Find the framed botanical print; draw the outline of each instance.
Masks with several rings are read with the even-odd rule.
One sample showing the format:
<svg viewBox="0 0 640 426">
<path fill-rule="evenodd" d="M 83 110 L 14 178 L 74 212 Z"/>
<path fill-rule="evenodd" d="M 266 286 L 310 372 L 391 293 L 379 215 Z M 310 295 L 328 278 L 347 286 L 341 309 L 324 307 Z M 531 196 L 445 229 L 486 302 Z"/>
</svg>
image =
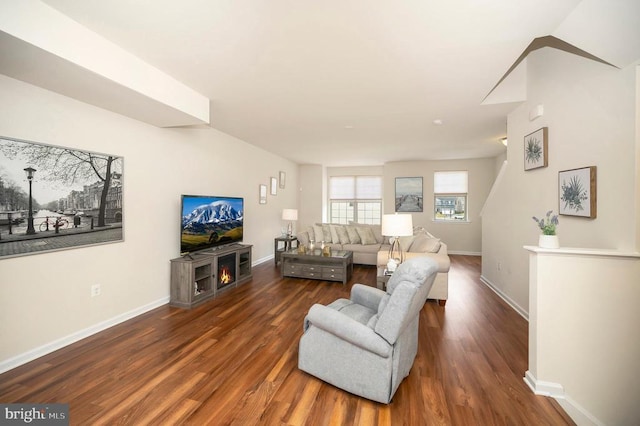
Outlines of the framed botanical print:
<svg viewBox="0 0 640 426">
<path fill-rule="evenodd" d="M 548 166 L 548 127 L 544 127 L 529 134 L 524 137 L 524 171 Z"/>
<path fill-rule="evenodd" d="M 596 174 L 597 170 L 596 166 L 586 167 L 562 171 L 559 172 L 558 186 L 559 202 L 559 214 L 566 215 L 584 217 L 594 219 L 597 215 L 597 178 Z"/>
</svg>

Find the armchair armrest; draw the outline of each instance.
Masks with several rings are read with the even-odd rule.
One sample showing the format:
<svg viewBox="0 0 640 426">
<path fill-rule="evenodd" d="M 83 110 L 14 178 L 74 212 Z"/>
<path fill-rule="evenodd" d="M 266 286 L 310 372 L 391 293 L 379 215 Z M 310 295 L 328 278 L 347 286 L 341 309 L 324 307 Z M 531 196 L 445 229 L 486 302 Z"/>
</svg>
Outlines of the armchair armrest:
<svg viewBox="0 0 640 426">
<path fill-rule="evenodd" d="M 350 295 L 350 300 L 358 304 L 366 307 L 376 312 L 378 311 L 378 307 L 381 299 L 386 293 L 380 289 L 360 284 L 353 284 Z"/>
<path fill-rule="evenodd" d="M 314 304 L 309 311 L 305 320 L 305 331 L 312 325 L 354 345 L 383 357 L 388 358 L 392 352 L 392 347 L 382 337 L 375 333 L 372 329 L 341 313 L 324 305 Z"/>
</svg>

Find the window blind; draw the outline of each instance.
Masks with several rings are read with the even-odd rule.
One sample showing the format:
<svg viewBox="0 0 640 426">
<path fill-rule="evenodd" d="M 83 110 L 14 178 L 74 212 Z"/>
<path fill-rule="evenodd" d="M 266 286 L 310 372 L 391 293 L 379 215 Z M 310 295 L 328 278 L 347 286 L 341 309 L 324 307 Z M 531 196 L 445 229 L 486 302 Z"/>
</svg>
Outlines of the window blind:
<svg viewBox="0 0 640 426">
<path fill-rule="evenodd" d="M 339 176 L 330 178 L 329 191 L 329 198 L 334 200 L 345 199 L 382 199 L 382 178 L 378 176 Z"/>
<path fill-rule="evenodd" d="M 447 171 L 445 172 L 434 172 L 434 193 L 438 194 L 466 194 L 468 191 L 468 171 Z"/>
</svg>

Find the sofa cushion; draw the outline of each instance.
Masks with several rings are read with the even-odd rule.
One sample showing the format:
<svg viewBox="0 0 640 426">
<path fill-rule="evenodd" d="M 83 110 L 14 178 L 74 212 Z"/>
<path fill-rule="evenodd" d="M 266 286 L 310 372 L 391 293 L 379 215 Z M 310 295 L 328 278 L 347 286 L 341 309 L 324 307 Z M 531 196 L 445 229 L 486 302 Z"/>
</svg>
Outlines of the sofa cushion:
<svg viewBox="0 0 640 426">
<path fill-rule="evenodd" d="M 329 224 L 321 224 L 322 227 L 323 237 L 321 240 L 321 241 L 328 242 L 332 242 L 332 236 Z"/>
<path fill-rule="evenodd" d="M 318 243 L 324 240 L 324 236 L 322 228 L 322 225 L 314 225 L 309 228 L 310 239 L 312 239 L 316 242 Z"/>
<path fill-rule="evenodd" d="M 366 245 L 360 244 L 346 244 L 341 247 L 345 250 L 353 251 L 355 256 L 355 253 L 364 253 L 377 254 L 380 249 L 380 244 L 370 244 Z"/>
<path fill-rule="evenodd" d="M 350 244 L 361 244 L 361 240 L 355 226 L 349 225 L 345 227 L 349 236 Z"/>
<path fill-rule="evenodd" d="M 378 315 L 376 314 L 371 317 L 368 322 L 367 325 L 370 329 L 375 330 L 376 325 L 378 320 Z"/>
<path fill-rule="evenodd" d="M 331 237 L 331 239 L 330 241 L 334 243 L 340 243 L 340 239 L 338 234 L 337 229 L 341 225 L 336 225 L 330 224 L 332 225 L 329 225 Z"/>
<path fill-rule="evenodd" d="M 369 227 L 356 226 L 356 230 L 359 236 L 360 236 L 361 244 L 365 245 L 374 244 L 379 244 L 374 234 L 373 230 Z"/>
<path fill-rule="evenodd" d="M 351 221 L 349 225 L 353 225 L 353 226 L 370 228 L 373 232 L 378 243 L 382 243 L 389 240 L 382 236 L 381 229 L 381 225 L 363 224 L 352 222 Z"/>
<path fill-rule="evenodd" d="M 441 244 L 440 239 L 436 238 L 430 238 L 429 236 L 422 234 L 415 236 L 415 237 L 411 245 L 407 251 L 411 252 L 434 253 L 438 252 Z"/>
<path fill-rule="evenodd" d="M 409 249 L 414 241 L 416 237 L 412 235 L 410 236 L 406 236 L 400 237 L 398 238 L 400 246 L 401 247 L 403 251 L 409 251 Z"/>
<path fill-rule="evenodd" d="M 335 301 L 327 306 L 331 308 L 337 310 L 354 320 L 364 325 L 368 325 L 369 321 L 376 313 L 372 310 L 362 305 L 357 304 L 347 299 L 342 298 Z"/>
<path fill-rule="evenodd" d="M 344 245 L 346 244 L 350 244 L 350 240 L 345 226 L 337 225 L 334 227 L 339 238 L 339 240 L 334 242 L 339 242 L 339 243 Z"/>
</svg>

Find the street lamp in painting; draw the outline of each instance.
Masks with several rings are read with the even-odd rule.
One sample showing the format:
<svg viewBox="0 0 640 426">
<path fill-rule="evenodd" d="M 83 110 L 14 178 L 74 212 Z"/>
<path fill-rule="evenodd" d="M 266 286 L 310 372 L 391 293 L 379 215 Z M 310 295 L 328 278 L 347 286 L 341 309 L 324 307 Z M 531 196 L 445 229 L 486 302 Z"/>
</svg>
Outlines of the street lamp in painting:
<svg viewBox="0 0 640 426">
<path fill-rule="evenodd" d="M 28 222 L 26 234 L 31 235 L 35 234 L 34 222 L 32 206 L 32 183 L 35 171 L 37 170 L 31 167 L 28 167 L 24 169 L 26 173 L 29 184 L 29 197 L 28 218 Z"/>
</svg>

